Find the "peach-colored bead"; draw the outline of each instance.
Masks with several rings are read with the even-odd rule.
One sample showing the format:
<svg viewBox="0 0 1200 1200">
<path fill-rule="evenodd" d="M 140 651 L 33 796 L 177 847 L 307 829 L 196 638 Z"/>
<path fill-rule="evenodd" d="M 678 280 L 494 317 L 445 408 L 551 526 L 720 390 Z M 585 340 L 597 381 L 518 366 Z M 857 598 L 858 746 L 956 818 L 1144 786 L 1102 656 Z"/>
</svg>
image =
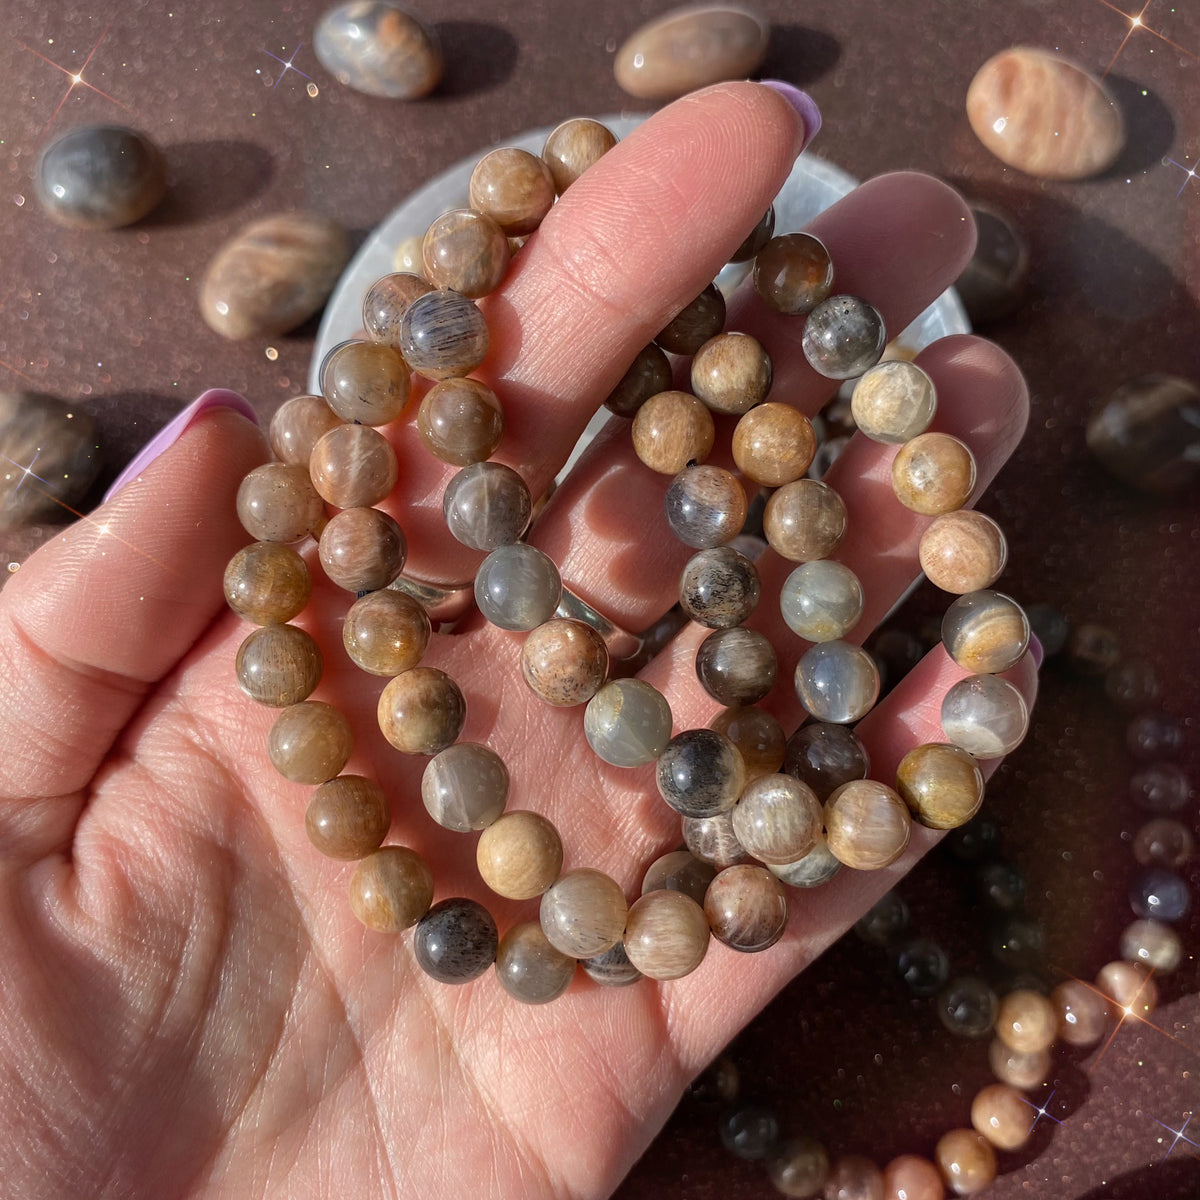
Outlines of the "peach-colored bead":
<svg viewBox="0 0 1200 1200">
<path fill-rule="evenodd" d="M 1107 1024 L 1107 1001 L 1094 988 L 1078 980 L 1068 980 L 1053 991 L 1050 998 L 1056 1010 L 1058 1022 L 1058 1036 L 1066 1043 L 1077 1046 L 1089 1046 L 1098 1042 L 1103 1035 Z"/>
<path fill-rule="evenodd" d="M 844 536 L 847 525 L 847 515 L 845 505 L 840 496 L 825 483 L 809 479 L 797 479 L 774 492 L 766 504 L 763 516 L 764 533 L 773 550 L 788 560 L 799 562 L 825 558 L 834 552 Z"/>
<path fill-rule="evenodd" d="M 503 814 L 482 832 L 477 847 L 477 865 L 484 883 L 496 893 L 508 899 L 525 900 L 541 895 L 557 878 L 561 869 L 563 854 L 562 842 L 556 829 L 548 820 L 533 812 L 515 811 Z"/>
<path fill-rule="evenodd" d="M 983 1088 L 974 1097 L 971 1108 L 971 1121 L 976 1130 L 998 1149 L 1011 1150 L 1019 1148 L 1028 1138 L 1034 1118 L 1034 1108 L 1011 1086 L 1004 1084 L 993 1084 Z"/>
<path fill-rule="evenodd" d="M 1157 1004 L 1158 996 L 1157 986 L 1145 968 L 1136 962 L 1114 961 L 1101 968 L 1096 978 L 1096 988 L 1113 1002 L 1109 1007 L 1109 1012 L 1119 1018 L 1125 1015 L 1144 1017 L 1153 1011 Z"/>
<path fill-rule="evenodd" d="M 825 1183 L 824 1200 L 884 1200 L 884 1178 L 882 1173 L 872 1161 L 860 1155 L 847 1155 L 836 1159 L 833 1163 Z"/>
<path fill-rule="evenodd" d="M 977 476 L 975 460 L 968 447 L 956 438 L 940 433 L 925 433 L 902 445 L 893 461 L 891 475 L 893 492 L 902 505 L 922 515 L 936 516 L 960 509 L 969 499 L 975 487 Z"/>
<path fill-rule="evenodd" d="M 935 1165 L 928 1159 L 915 1155 L 902 1155 L 889 1162 L 884 1171 L 884 1200 L 944 1200 L 945 1192 L 941 1176 Z"/>
<path fill-rule="evenodd" d="M 1007 544 L 1003 533 L 992 519 L 973 510 L 961 510 L 940 516 L 926 529 L 920 540 L 918 552 L 921 568 L 934 585 L 950 593 L 962 594 L 989 587 L 1003 571 L 1007 558 Z"/>
<path fill-rule="evenodd" d="M 955 1129 L 943 1135 L 937 1143 L 934 1158 L 946 1184 L 954 1195 L 972 1195 L 984 1189 L 994 1180 L 997 1167 L 995 1153 L 990 1143 L 973 1129 Z"/>
<path fill-rule="evenodd" d="M 479 160 L 472 172 L 469 183 L 469 196 L 472 207 L 489 215 L 507 235 L 520 237 L 534 231 L 554 203 L 556 192 L 555 183 L 549 166 L 540 158 L 516 147 L 504 147 L 491 151 Z"/>
<path fill-rule="evenodd" d="M 896 861 L 907 847 L 911 834 L 911 821 L 905 802 L 894 790 L 879 782 L 870 779 L 852 781 L 836 788 L 824 805 L 827 848 L 845 865 L 860 870 L 880 869 Z"/>
<path fill-rule="evenodd" d="M 338 508 L 368 507 L 379 503 L 392 491 L 398 476 L 398 463 L 392 446 L 377 430 L 367 425 L 339 424 L 322 436 L 313 448 L 309 463 L 312 485 L 325 501 Z"/>
<path fill-rule="evenodd" d="M 1051 1065 L 1051 1058 L 1048 1048 L 1028 1053 L 1014 1050 L 997 1037 L 993 1037 L 989 1047 L 988 1055 L 990 1068 L 997 1079 L 1015 1088 L 1028 1090 L 1043 1082 L 1049 1073 Z"/>
<path fill-rule="evenodd" d="M 1018 989 L 1008 994 L 1001 1000 L 995 1026 L 996 1035 L 1014 1050 L 1030 1053 L 1049 1048 L 1053 1043 L 1057 1030 L 1057 1015 L 1051 1002 L 1039 993 L 1028 989 Z"/>
<path fill-rule="evenodd" d="M 715 434 L 713 419 L 707 407 L 692 394 L 680 391 L 666 391 L 651 397 L 638 409 L 632 424 L 632 439 L 635 453 L 646 466 L 659 473 L 675 475 L 690 462 L 703 463 L 711 451 Z"/>
<path fill-rule="evenodd" d="M 788 403 L 768 402 L 752 408 L 741 417 L 735 428 L 732 440 L 732 453 L 739 470 L 750 479 L 764 486 L 779 487 L 801 478 L 811 465 L 816 449 L 816 439 L 811 423 L 805 415 Z"/>
</svg>

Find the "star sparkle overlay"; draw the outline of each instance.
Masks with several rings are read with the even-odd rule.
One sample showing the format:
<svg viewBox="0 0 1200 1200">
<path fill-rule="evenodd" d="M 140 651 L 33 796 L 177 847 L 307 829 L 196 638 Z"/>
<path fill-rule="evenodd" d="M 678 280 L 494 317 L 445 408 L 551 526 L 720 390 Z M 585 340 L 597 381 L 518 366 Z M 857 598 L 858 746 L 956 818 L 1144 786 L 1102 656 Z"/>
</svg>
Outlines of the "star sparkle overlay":
<svg viewBox="0 0 1200 1200">
<path fill-rule="evenodd" d="M 1136 14 L 1126 12 L 1108 0 L 1097 0 L 1105 7 L 1125 18 L 1129 23 L 1129 27 L 1101 76 L 1101 80 L 1107 77 L 1134 34 L 1143 31 L 1160 40 L 1191 59 L 1200 61 L 1200 56 L 1180 45 L 1145 23 L 1144 17 L 1155 0 L 1148 0 Z"/>
<path fill-rule="evenodd" d="M 1168 157 L 1164 163 L 1180 168 L 1185 173 L 1183 181 L 1179 189 L 1176 194 L 1177 197 L 1181 195 L 1190 182 L 1197 178 L 1197 168 L 1200 167 L 1200 157 L 1190 168 Z"/>
<path fill-rule="evenodd" d="M 294 61 L 305 43 L 301 42 L 288 58 L 284 60 L 268 50 L 262 51 L 282 65 L 283 69 L 276 78 L 271 90 L 274 91 L 289 71 L 293 71 L 309 81 L 306 91 L 310 97 L 315 97 L 318 93 L 317 85 L 313 79 L 300 69 L 294 66 Z"/>
<path fill-rule="evenodd" d="M 1172 1140 L 1163 1157 L 1158 1163 L 1156 1169 L 1162 1167 L 1180 1142 L 1184 1143 L 1193 1149 L 1183 1151 L 1190 1157 L 1200 1162 L 1200 1154 L 1195 1152 L 1200 1150 L 1200 1144 L 1184 1134 L 1194 1114 L 1188 1113 L 1180 1129 L 1175 1129 L 1154 1117 L 1150 1117 L 1151 1120 L 1172 1135 Z M 1162 1143 L 1165 1139 L 1160 1136 L 1158 1140 Z"/>
</svg>

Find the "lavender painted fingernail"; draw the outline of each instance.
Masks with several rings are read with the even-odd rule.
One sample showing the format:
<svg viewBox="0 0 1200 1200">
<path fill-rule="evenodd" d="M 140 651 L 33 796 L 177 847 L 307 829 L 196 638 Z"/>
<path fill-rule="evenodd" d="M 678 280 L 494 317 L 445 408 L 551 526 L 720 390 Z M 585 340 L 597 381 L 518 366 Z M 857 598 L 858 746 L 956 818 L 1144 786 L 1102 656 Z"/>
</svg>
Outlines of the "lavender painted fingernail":
<svg viewBox="0 0 1200 1200">
<path fill-rule="evenodd" d="M 254 410 L 245 398 L 230 389 L 208 389 L 165 426 L 141 449 L 108 489 L 104 497 L 105 503 L 136 477 L 181 437 L 184 432 L 200 414 L 212 408 L 223 407 L 233 409 L 257 425 L 259 421 Z"/>
<path fill-rule="evenodd" d="M 1037 668 L 1040 668 L 1044 660 L 1045 653 L 1043 645 L 1036 634 L 1031 634 L 1028 648 Z"/>
<path fill-rule="evenodd" d="M 761 80 L 763 85 L 774 90 L 786 99 L 802 118 L 805 130 L 804 139 L 800 150 L 806 148 L 819 131 L 822 124 L 821 113 L 816 103 L 808 93 L 786 82 L 778 80 Z"/>
</svg>

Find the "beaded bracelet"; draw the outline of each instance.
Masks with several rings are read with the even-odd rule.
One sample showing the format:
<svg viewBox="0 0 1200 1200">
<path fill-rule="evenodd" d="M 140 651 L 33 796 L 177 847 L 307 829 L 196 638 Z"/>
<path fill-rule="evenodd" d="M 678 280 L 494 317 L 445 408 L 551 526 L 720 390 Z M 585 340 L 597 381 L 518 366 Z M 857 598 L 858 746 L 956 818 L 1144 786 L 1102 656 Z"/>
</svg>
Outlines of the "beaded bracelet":
<svg viewBox="0 0 1200 1200">
<path fill-rule="evenodd" d="M 648 467 L 673 476 L 666 503 L 669 527 L 697 552 L 681 574 L 680 601 L 688 617 L 713 629 L 696 656 L 701 685 L 727 709 L 708 728 L 672 733 L 671 711 L 663 695 L 639 678 L 609 678 L 608 647 L 589 624 L 559 614 L 564 589 L 553 561 L 523 540 L 534 506 L 519 474 L 489 458 L 502 442 L 503 409 L 491 388 L 468 376 L 488 355 L 488 327 L 476 301 L 502 284 L 517 239 L 529 236 L 564 189 L 616 141 L 596 121 L 571 120 L 551 133 L 542 158 L 512 148 L 488 153 L 471 175 L 471 207 L 439 216 L 423 239 L 424 278 L 404 273 L 381 278 L 364 297 L 363 339 L 331 349 L 320 369 L 322 396 L 289 400 L 271 423 L 276 461 L 249 473 L 238 492 L 238 516 L 257 542 L 237 554 L 226 572 L 226 595 L 237 613 L 262 625 L 238 648 L 237 679 L 254 700 L 283 709 L 268 739 L 270 758 L 286 779 L 316 785 L 305 820 L 309 839 L 329 857 L 358 861 L 349 883 L 352 910 L 371 929 L 396 932 L 415 925 L 414 957 L 435 979 L 463 984 L 495 963 L 500 984 L 518 1000 L 541 1004 L 567 989 L 579 960 L 599 983 L 679 978 L 700 964 L 712 935 L 738 951 L 762 951 L 781 937 L 788 917 L 785 883 L 806 888 L 828 880 L 843 864 L 869 870 L 893 863 L 908 845 L 912 817 L 937 829 L 968 820 L 982 801 L 982 776 L 973 756 L 994 757 L 1018 745 L 1029 719 L 1021 693 L 996 675 L 1024 655 L 1030 630 L 1018 605 L 987 589 L 1005 566 L 1005 541 L 994 521 L 963 508 L 975 484 L 974 460 L 962 442 L 927 430 L 936 408 L 932 381 L 913 363 L 878 363 L 886 342 L 882 318 L 865 300 L 832 293 L 833 267 L 824 245 L 807 233 L 775 237 L 769 211 L 733 257 L 754 260 L 755 289 L 772 308 L 804 317 L 803 352 L 827 378 L 859 377 L 854 404 L 864 433 L 898 445 L 892 484 L 900 503 L 933 519 L 920 540 L 920 565 L 939 587 L 962 594 L 948 618 L 947 650 L 972 675 L 948 689 L 941 709 L 947 744 L 916 747 L 900 765 L 896 789 L 869 779 L 866 751 L 848 727 L 874 705 L 880 682 L 871 656 L 845 638 L 863 610 L 862 587 L 849 569 L 829 559 L 846 531 L 846 506 L 828 484 L 804 477 L 816 448 L 811 423 L 790 405 L 770 401 L 771 359 L 751 336 L 724 332 L 725 300 L 713 285 L 682 310 L 634 362 L 607 405 L 632 419 L 633 448 Z M 563 846 L 553 825 L 535 812 L 506 812 L 509 772 L 492 748 L 458 741 L 467 708 L 460 688 L 445 672 L 421 664 L 432 630 L 429 614 L 404 588 L 405 537 L 398 522 L 378 508 L 397 482 L 396 453 L 380 431 L 407 407 L 413 371 L 431 382 L 415 421 L 424 444 L 441 460 L 461 468 L 446 487 L 442 507 L 452 535 L 486 555 L 473 582 L 478 610 L 501 629 L 526 632 L 521 671 L 533 691 L 554 706 L 585 704 L 583 732 L 597 756 L 619 767 L 654 765 L 659 793 L 680 815 L 691 858 L 656 861 L 632 907 L 617 882 L 590 867 L 562 872 Z M 428 755 L 421 798 L 439 825 L 480 834 L 476 859 L 483 882 L 505 899 L 540 899 L 540 921 L 518 924 L 502 938 L 482 905 L 456 897 L 432 907 L 433 877 L 415 851 L 384 842 L 390 809 L 377 782 L 341 774 L 351 750 L 349 722 L 331 705 L 307 700 L 321 678 L 322 658 L 313 637 L 291 623 L 312 594 L 308 567 L 291 543 L 313 535 L 326 576 L 356 595 L 342 635 L 348 657 L 367 672 L 388 678 L 377 703 L 381 732 L 402 753 Z M 768 639 L 744 626 L 761 592 L 755 563 L 730 545 L 747 511 L 743 484 L 730 472 L 704 465 L 714 441 L 713 411 L 739 415 L 731 449 L 742 478 L 772 490 L 763 514 L 767 543 L 797 567 L 782 591 L 784 621 L 812 645 L 796 667 L 796 693 L 813 719 L 775 759 L 778 722 L 752 705 L 772 686 L 778 665 Z M 667 352 L 691 356 L 692 393 L 673 389 Z"/>
</svg>

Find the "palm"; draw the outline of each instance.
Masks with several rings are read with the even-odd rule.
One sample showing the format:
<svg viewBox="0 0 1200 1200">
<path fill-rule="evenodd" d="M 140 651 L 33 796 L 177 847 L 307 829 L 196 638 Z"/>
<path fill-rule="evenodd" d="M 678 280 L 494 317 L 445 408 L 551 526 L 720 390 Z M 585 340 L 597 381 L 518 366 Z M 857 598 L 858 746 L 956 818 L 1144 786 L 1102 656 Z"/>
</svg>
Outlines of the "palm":
<svg viewBox="0 0 1200 1200">
<path fill-rule="evenodd" d="M 0 1165 L 22 1195 L 380 1194 L 538 1196 L 607 1195 L 665 1118 L 687 1080 L 778 988 L 892 882 L 895 871 L 841 878 L 818 895 L 775 952 L 747 959 L 715 945 L 699 971 L 681 982 L 612 991 L 580 985 L 550 1007 L 520 1007 L 486 979 L 460 989 L 431 982 L 416 966 L 406 943 L 363 930 L 345 903 L 346 867 L 318 857 L 303 835 L 304 790 L 275 776 L 263 748 L 274 712 L 254 708 L 236 688 L 231 661 L 245 627 L 228 614 L 204 631 L 216 607 L 220 566 L 242 539 L 227 509 L 237 480 L 263 453 L 249 425 L 230 414 L 211 414 L 177 445 L 172 472 L 154 470 L 111 503 L 112 521 L 81 526 L 34 558 L 4 594 L 0 640 L 8 665 L 0 714 L 11 748 L 0 790 L 0 937 L 5 953 L 0 1089 L 18 1126 L 0 1149 Z M 643 866 L 679 838 L 645 771 L 620 772 L 600 764 L 581 743 L 578 711 L 547 710 L 523 688 L 511 635 L 479 628 L 435 641 L 427 660 L 450 671 L 470 700 L 466 737 L 501 749 L 514 780 L 513 806 L 539 810 L 559 825 L 570 865 L 599 866 L 633 892 Z M 645 556 L 644 538 L 664 539 L 645 512 L 648 483 L 630 480 L 628 498 L 600 505 L 607 474 L 629 454 L 614 439 L 553 502 L 536 534 L 574 584 L 599 561 L 612 565 L 590 596 L 631 627 L 666 607 L 679 546 Z M 907 321 L 954 276 L 969 245 L 956 203 L 941 186 L 907 177 L 823 219 L 822 234 L 865 281 L 876 267 L 888 317 Z M 381 739 L 372 720 L 379 687 L 336 654 L 346 600 L 323 588 L 303 619 L 327 651 L 321 696 L 344 708 L 358 732 L 352 768 L 382 780 L 395 800 L 391 839 L 418 847 L 432 867 L 439 896 L 474 895 L 487 903 L 502 930 L 530 911 L 484 896 L 463 837 L 432 827 L 416 799 L 422 762 L 403 760 Z M 616 350 L 636 349 L 707 276 L 777 188 L 788 165 L 789 116 L 775 98 L 744 87 L 709 93 L 710 137 L 747 170 L 743 193 L 709 214 L 715 229 L 676 270 L 674 289 L 627 319 L 607 313 Z M 517 413 L 548 396 L 578 395 L 552 435 L 512 419 L 514 462 L 543 485 L 620 366 L 581 354 L 561 366 L 521 322 L 555 280 L 534 242 L 492 323 L 518 349 L 493 355 Z M 986 481 L 1020 435 L 1024 401 L 1019 378 L 997 351 L 965 339 L 929 353 L 946 407 L 939 426 L 972 440 Z M 438 488 L 402 430 L 396 442 L 413 467 L 395 500 L 419 574 L 446 577 L 462 566 L 433 530 Z M 880 532 L 878 523 L 845 548 L 872 599 L 866 625 L 880 618 L 911 573 L 915 526 Z M 862 729 L 881 769 L 932 728 L 914 683 L 870 717 Z M 646 672 L 671 697 L 676 729 L 706 723 L 714 709 L 691 674 L 692 630 Z M 880 219 L 879 247 L 922 230 L 906 265 L 884 260 L 857 230 L 868 213 Z M 804 408 L 820 400 L 792 347 L 775 364 Z M 631 263 L 672 246 L 667 218 L 634 234 Z M 877 448 L 862 447 L 838 465 L 844 479 L 878 468 Z M 586 226 L 562 220 L 554 243 L 560 259 Z M 685 129 L 667 115 L 657 136 L 663 149 Z M 701 182 L 684 180 L 674 201 L 686 209 Z M 926 683 L 948 669 L 939 658 L 922 666 Z M 559 329 L 573 329 L 568 296 Z M 162 528 L 145 519 L 152 501 Z"/>
</svg>

